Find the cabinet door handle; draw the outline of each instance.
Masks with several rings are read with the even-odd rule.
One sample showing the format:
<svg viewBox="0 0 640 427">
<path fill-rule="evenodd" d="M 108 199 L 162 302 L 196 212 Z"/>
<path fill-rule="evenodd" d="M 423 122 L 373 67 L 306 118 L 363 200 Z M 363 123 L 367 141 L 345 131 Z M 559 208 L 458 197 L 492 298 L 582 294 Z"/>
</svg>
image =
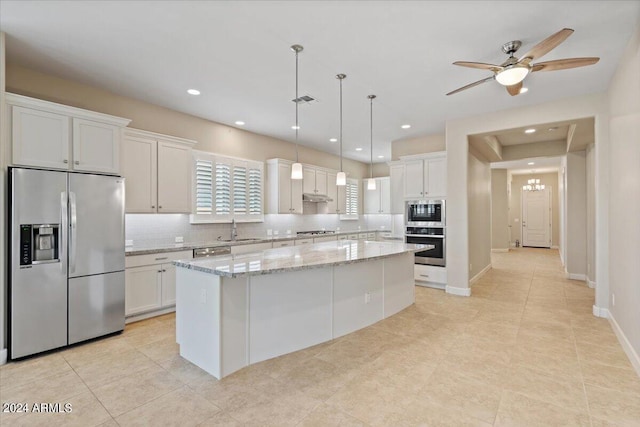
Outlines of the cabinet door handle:
<svg viewBox="0 0 640 427">
<path fill-rule="evenodd" d="M 166 272 L 166 269 L 163 269 L 162 272 Z"/>
<path fill-rule="evenodd" d="M 162 209 L 162 206 L 159 205 L 158 208 L 161 209 Z"/>
<path fill-rule="evenodd" d="M 76 165 L 79 165 L 80 163 L 80 162 L 76 160 L 75 162 L 74 160 L 74 164 Z"/>
<path fill-rule="evenodd" d="M 165 260 L 169 258 L 167 257 L 158 257 L 160 258 L 155 258 L 156 261 L 161 260 Z"/>
<path fill-rule="evenodd" d="M 429 276 L 430 275 L 420 274 L 421 277 L 425 277 L 428 278 Z"/>
<path fill-rule="evenodd" d="M 68 162 L 68 160 L 67 159 L 63 159 L 63 163 L 67 164 Z"/>
<path fill-rule="evenodd" d="M 154 209 L 155 209 L 155 205 L 152 205 L 151 208 Z"/>
<path fill-rule="evenodd" d="M 160 273 L 163 271 L 161 270 L 156 271 L 159 273 Z"/>
</svg>

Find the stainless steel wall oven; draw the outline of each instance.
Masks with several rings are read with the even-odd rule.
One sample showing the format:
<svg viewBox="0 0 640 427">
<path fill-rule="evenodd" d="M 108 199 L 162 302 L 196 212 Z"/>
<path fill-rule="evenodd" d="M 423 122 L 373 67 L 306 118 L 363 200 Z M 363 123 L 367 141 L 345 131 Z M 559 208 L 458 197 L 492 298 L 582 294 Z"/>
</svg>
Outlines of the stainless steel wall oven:
<svg viewBox="0 0 640 427">
<path fill-rule="evenodd" d="M 406 229 L 405 239 L 406 243 L 424 244 L 433 245 L 433 249 L 423 251 L 415 253 L 415 263 L 418 264 L 439 266 L 446 267 L 446 229 L 434 227 L 414 227 L 408 226 Z"/>
</svg>

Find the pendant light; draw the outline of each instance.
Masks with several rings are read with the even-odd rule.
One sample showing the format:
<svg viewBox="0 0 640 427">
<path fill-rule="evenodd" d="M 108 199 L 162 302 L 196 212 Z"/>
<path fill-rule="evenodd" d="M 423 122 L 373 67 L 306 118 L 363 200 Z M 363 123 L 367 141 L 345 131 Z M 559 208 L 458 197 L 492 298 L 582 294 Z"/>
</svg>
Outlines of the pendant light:
<svg viewBox="0 0 640 427">
<path fill-rule="evenodd" d="M 376 190 L 376 182 L 373 176 L 373 101 L 376 97 L 376 95 L 368 95 L 368 99 L 370 100 L 370 177 L 367 181 L 367 190 Z"/>
<path fill-rule="evenodd" d="M 298 137 L 299 125 L 298 118 L 299 120 L 298 109 L 298 54 L 303 50 L 303 46 L 296 44 L 291 46 L 291 50 L 295 52 L 296 64 L 295 96 L 294 100 L 296 112 L 295 115 L 295 127 L 294 125 L 295 133 L 296 157 L 296 162 L 292 164 L 291 173 L 291 180 L 299 180 L 303 179 L 303 174 L 302 165 L 299 161 L 298 152 Z"/>
<path fill-rule="evenodd" d="M 335 78 L 339 79 L 340 85 L 340 131 L 339 135 L 340 139 L 340 170 L 337 175 L 336 182 L 336 186 L 346 186 L 346 175 L 343 169 L 342 153 L 343 139 L 342 132 L 343 134 L 343 125 L 342 121 L 343 117 L 342 106 L 343 108 L 342 101 L 342 84 L 343 80 L 347 77 L 345 74 L 338 74 Z"/>
</svg>

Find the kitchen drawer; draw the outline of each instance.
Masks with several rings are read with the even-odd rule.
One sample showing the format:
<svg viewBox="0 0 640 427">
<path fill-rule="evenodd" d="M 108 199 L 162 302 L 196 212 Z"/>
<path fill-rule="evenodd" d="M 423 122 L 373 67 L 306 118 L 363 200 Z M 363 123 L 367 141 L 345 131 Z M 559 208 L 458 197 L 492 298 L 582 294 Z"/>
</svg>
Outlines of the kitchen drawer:
<svg viewBox="0 0 640 427">
<path fill-rule="evenodd" d="M 284 247 L 294 246 L 294 240 L 288 240 L 284 241 L 274 241 L 273 244 L 273 248 L 277 248 Z"/>
<path fill-rule="evenodd" d="M 314 243 L 329 241 L 337 241 L 336 236 L 323 236 L 321 237 L 315 237 L 313 240 Z"/>
<path fill-rule="evenodd" d="M 367 239 L 370 240 L 375 240 L 376 236 L 376 233 L 374 232 L 371 232 L 367 233 Z"/>
<path fill-rule="evenodd" d="M 185 250 L 183 251 L 168 252 L 142 255 L 134 255 L 125 257 L 125 268 L 137 267 L 140 266 L 166 263 L 170 263 L 173 261 L 183 259 L 192 259 L 193 255 L 193 250 Z"/>
<path fill-rule="evenodd" d="M 348 240 L 348 236 L 346 235 L 340 235 L 336 238 L 339 240 Z"/>
<path fill-rule="evenodd" d="M 349 234 L 348 237 L 349 240 L 357 240 L 358 238 L 358 234 Z"/>
<path fill-rule="evenodd" d="M 366 241 L 368 234 L 368 233 L 359 233 L 358 235 L 358 239 L 365 239 Z"/>
<path fill-rule="evenodd" d="M 447 273 L 446 268 L 440 267 L 430 266 L 415 264 L 414 269 L 414 278 L 416 281 L 431 282 L 446 284 L 447 282 Z"/>
<path fill-rule="evenodd" d="M 312 244 L 313 242 L 313 238 L 308 238 L 310 239 L 296 239 L 295 242 L 295 246 L 299 246 L 303 245 Z"/>
</svg>

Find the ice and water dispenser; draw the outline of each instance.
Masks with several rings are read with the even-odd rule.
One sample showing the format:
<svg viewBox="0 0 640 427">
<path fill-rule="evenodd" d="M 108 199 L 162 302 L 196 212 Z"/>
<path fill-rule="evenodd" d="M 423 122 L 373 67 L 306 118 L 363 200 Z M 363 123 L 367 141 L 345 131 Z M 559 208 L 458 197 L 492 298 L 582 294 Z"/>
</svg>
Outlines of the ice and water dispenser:
<svg viewBox="0 0 640 427">
<path fill-rule="evenodd" d="M 28 265 L 55 262 L 59 262 L 59 249 L 60 229 L 59 224 L 21 224 L 20 246 L 21 254 L 20 265 Z"/>
</svg>

